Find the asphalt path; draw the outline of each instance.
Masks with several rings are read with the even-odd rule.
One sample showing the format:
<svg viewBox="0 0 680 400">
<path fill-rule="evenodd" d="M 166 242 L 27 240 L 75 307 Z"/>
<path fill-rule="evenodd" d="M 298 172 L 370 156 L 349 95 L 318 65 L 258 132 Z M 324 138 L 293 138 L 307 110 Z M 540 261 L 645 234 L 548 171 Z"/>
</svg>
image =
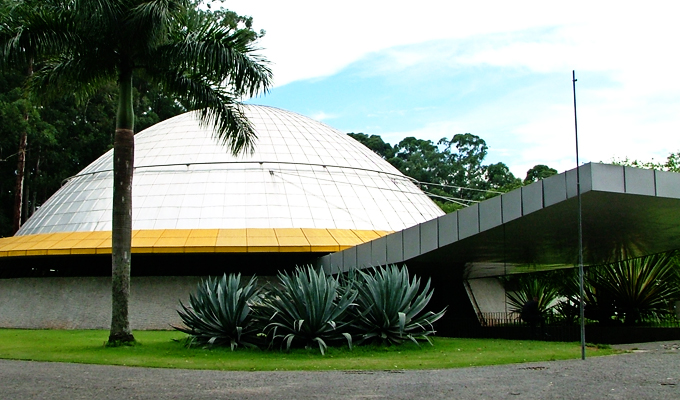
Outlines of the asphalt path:
<svg viewBox="0 0 680 400">
<path fill-rule="evenodd" d="M 90 399 L 358 399 L 632 399 L 680 399 L 680 341 L 624 345 L 616 346 L 631 351 L 630 353 L 577 360 L 543 362 L 484 367 L 436 370 L 285 372 L 240 372 L 145 368 L 4 360 L 0 360 L 0 399 L 57 399 L 61 400 Z"/>
</svg>

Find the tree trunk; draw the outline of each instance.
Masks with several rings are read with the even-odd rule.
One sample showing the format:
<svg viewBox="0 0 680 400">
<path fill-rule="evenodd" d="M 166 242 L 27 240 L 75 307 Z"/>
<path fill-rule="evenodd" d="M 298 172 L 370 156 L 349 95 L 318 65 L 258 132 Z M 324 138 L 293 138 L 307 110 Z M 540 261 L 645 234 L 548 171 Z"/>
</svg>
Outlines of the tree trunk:
<svg viewBox="0 0 680 400">
<path fill-rule="evenodd" d="M 35 168 L 35 172 L 33 180 L 34 180 L 34 184 L 33 197 L 30 206 L 30 211 L 28 217 L 32 216 L 36 210 L 37 198 L 37 194 L 39 185 L 38 181 L 40 173 L 40 169 L 41 149 L 38 145 L 38 154 Z"/>
<path fill-rule="evenodd" d="M 13 222 L 13 228 L 12 232 L 13 234 L 17 232 L 21 226 L 22 220 L 22 210 L 23 198 L 24 178 L 28 131 L 23 131 L 21 137 L 19 147 L 17 169 L 17 176 L 15 188 L 15 196 Z M 28 60 L 27 73 L 27 77 L 30 78 L 33 73 L 33 60 L 32 58 Z M 25 110 L 24 119 L 28 122 L 29 116 L 28 110 Z"/>
<path fill-rule="evenodd" d="M 25 130 L 21 136 L 19 146 L 15 191 L 14 211 L 13 220 L 13 234 L 17 232 L 21 226 L 23 198 L 25 164 L 27 143 L 27 133 Z M 27 112 L 24 119 L 28 120 L 28 114 Z"/>
<path fill-rule="evenodd" d="M 114 158 L 113 173 L 114 177 L 113 196 L 112 239 L 112 319 L 109 340 L 109 345 L 114 345 L 135 342 L 131 331 L 129 321 L 130 273 L 131 265 L 132 207 L 132 186 L 134 155 L 134 116 L 132 108 L 132 70 L 120 72 L 119 81 L 119 104 L 114 142 Z"/>
<path fill-rule="evenodd" d="M 26 173 L 25 171 L 24 181 L 24 185 L 22 206 L 21 221 L 21 226 L 25 223 L 28 217 L 29 209 L 29 199 L 31 191 L 31 181 L 32 179 L 30 170 Z"/>
</svg>

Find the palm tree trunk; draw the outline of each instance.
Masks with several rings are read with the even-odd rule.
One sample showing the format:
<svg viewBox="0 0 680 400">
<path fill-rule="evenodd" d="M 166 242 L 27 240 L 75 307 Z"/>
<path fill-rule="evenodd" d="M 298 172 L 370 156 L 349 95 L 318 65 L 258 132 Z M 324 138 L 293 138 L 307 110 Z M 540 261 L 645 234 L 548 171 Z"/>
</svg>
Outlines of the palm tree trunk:
<svg viewBox="0 0 680 400">
<path fill-rule="evenodd" d="M 132 185 L 134 154 L 134 115 L 132 107 L 132 71 L 121 71 L 119 78 L 119 104 L 114 142 L 114 160 L 113 171 L 114 177 L 113 200 L 112 237 L 112 319 L 109 340 L 109 344 L 129 343 L 134 341 L 129 322 L 130 272 L 131 264 L 132 206 Z"/>
</svg>

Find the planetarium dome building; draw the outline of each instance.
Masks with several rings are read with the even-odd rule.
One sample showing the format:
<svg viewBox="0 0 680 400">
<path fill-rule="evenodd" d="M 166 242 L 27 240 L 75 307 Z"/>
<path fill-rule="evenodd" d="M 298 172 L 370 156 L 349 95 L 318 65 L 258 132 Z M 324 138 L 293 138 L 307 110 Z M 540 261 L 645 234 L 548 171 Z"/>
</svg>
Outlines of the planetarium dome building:
<svg viewBox="0 0 680 400">
<path fill-rule="evenodd" d="M 355 246 L 444 214 L 415 184 L 379 156 L 349 136 L 311 118 L 272 107 L 246 105 L 242 108 L 257 134 L 254 153 L 234 156 L 215 138 L 211 129 L 200 124 L 194 113 L 181 114 L 136 134 L 133 188 L 131 323 L 134 329 L 166 329 L 176 318 L 177 299 L 186 298 L 201 277 L 231 272 L 270 277 L 279 270 L 316 262 L 320 256 Z M 113 151 L 109 151 L 70 179 L 32 215 L 15 236 L 0 239 L 0 279 L 0 326 L 8 327 L 45 328 L 107 328 L 109 321 L 110 296 Z"/>
<path fill-rule="evenodd" d="M 216 139 L 209 128 L 201 125 L 193 113 L 187 113 L 164 121 L 137 134 L 135 140 L 135 165 L 133 187 L 133 252 L 137 254 L 215 253 L 280 253 L 317 254 L 337 251 L 434 218 L 444 214 L 413 182 L 380 157 L 347 135 L 319 122 L 298 114 L 271 107 L 247 105 L 243 108 L 258 137 L 253 154 L 234 156 Z M 91 255 L 110 253 L 110 236 L 112 212 L 112 163 L 113 151 L 109 151 L 66 182 L 22 227 L 15 236 L 0 243 L 0 256 L 29 258 L 35 256 Z"/>
</svg>

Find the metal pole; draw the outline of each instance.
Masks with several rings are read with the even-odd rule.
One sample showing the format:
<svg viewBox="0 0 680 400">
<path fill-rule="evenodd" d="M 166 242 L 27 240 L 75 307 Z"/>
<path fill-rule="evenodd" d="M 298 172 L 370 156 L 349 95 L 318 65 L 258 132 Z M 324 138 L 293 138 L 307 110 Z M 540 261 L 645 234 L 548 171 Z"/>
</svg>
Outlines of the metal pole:
<svg viewBox="0 0 680 400">
<path fill-rule="evenodd" d="M 576 81 L 575 72 L 573 69 L 572 74 L 573 97 L 574 105 L 575 139 L 576 143 L 576 165 L 577 163 L 576 176 L 578 206 L 577 214 L 578 226 L 578 256 L 579 278 L 579 297 L 580 327 L 581 349 L 581 359 L 585 361 L 585 323 L 584 310 L 585 306 L 584 301 L 584 279 L 583 256 L 582 223 L 582 206 L 581 199 L 579 155 L 578 136 L 576 106 L 576 96 L 575 85 Z"/>
</svg>

